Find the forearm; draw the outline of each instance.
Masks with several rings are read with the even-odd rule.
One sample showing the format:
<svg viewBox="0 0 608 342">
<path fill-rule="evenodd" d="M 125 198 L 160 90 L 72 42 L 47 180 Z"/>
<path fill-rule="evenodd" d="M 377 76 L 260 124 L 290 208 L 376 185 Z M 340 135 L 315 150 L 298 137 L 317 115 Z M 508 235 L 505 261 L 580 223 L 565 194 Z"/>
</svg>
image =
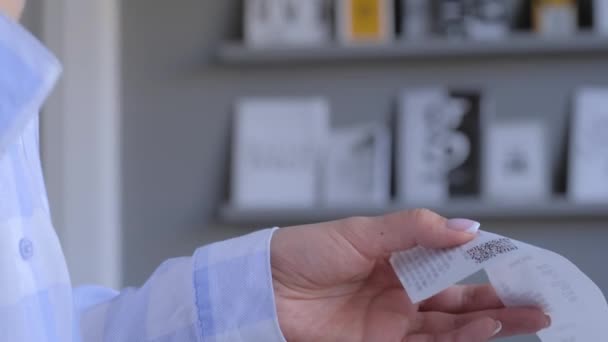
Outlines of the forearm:
<svg viewBox="0 0 608 342">
<path fill-rule="evenodd" d="M 270 264 L 270 242 L 272 231 L 266 230 L 238 238 L 206 246 L 198 250 L 192 258 L 184 258 L 171 260 L 162 265 L 141 289 L 128 289 L 119 294 L 97 289 L 86 289 L 75 293 L 77 318 L 83 342 L 162 341 L 232 341 L 247 341 L 284 342 L 278 323 L 273 292 Z"/>
</svg>

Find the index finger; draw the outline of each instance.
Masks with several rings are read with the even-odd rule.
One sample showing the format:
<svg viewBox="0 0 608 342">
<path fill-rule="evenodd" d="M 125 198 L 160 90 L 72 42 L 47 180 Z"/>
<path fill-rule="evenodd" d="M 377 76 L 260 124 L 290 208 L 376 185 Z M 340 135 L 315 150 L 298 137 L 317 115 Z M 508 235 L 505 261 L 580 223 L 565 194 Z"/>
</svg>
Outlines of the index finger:
<svg viewBox="0 0 608 342">
<path fill-rule="evenodd" d="M 452 247 L 464 244 L 475 238 L 474 232 L 478 229 L 479 223 L 468 220 L 449 220 L 429 210 L 423 209 L 416 209 L 377 217 L 352 219 L 339 221 L 332 223 L 332 227 L 334 228 L 361 253 L 372 258 L 382 257 L 392 253 L 409 249 L 418 246 L 435 249 Z M 463 222 L 468 224 L 463 227 Z"/>
</svg>

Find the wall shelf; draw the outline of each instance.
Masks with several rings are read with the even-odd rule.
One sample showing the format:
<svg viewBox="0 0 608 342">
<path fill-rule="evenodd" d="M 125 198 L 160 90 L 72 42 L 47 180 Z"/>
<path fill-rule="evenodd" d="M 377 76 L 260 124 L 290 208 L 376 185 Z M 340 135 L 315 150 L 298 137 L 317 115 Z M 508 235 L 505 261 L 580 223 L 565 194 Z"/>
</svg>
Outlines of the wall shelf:
<svg viewBox="0 0 608 342">
<path fill-rule="evenodd" d="M 504 204 L 481 201 L 477 199 L 453 201 L 442 205 L 434 206 L 424 206 L 447 217 L 465 217 L 480 220 L 498 219 L 505 220 L 557 220 L 576 219 L 580 220 L 601 219 L 608 219 L 608 204 L 575 204 L 564 198 L 556 198 L 544 203 L 533 203 L 517 202 Z M 353 216 L 373 216 L 404 209 L 420 207 L 415 205 L 403 205 L 396 204 L 385 207 L 358 207 L 291 209 L 248 209 L 238 208 L 228 205 L 220 209 L 220 222 L 224 224 L 258 226 L 292 224 L 318 222 Z"/>
<path fill-rule="evenodd" d="M 596 53 L 608 53 L 608 37 L 600 36 L 589 33 L 580 33 L 575 36 L 569 37 L 543 37 L 531 34 L 524 34 L 514 35 L 503 40 L 487 41 L 434 39 L 434 40 L 399 42 L 383 45 L 342 46 L 332 45 L 313 47 L 286 47 L 250 48 L 239 42 L 226 43 L 220 49 L 217 57 L 221 63 L 236 65 L 260 64 L 308 63 L 317 62 L 404 59 L 410 59 L 458 57 L 465 58 L 490 57 L 521 57 L 554 55 L 553 56 Z"/>
</svg>

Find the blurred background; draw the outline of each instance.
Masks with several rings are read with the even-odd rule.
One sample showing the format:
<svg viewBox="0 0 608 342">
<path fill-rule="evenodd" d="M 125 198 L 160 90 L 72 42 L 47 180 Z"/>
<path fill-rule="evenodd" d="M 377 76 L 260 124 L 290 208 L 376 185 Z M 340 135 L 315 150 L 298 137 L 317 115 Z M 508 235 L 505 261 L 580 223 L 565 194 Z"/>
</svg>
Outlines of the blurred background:
<svg viewBox="0 0 608 342">
<path fill-rule="evenodd" d="M 356 215 L 376 215 L 406 208 L 427 207 L 449 217 L 465 217 L 481 221 L 482 228 L 559 252 L 574 262 L 606 292 L 608 279 L 603 263 L 608 232 L 608 3 L 604 0 L 520 0 L 226 0 L 130 1 L 29 0 L 25 22 L 64 62 L 65 75 L 43 112 L 42 126 L 43 159 L 56 224 L 76 284 L 96 282 L 112 286 L 140 285 L 165 258 L 188 255 L 203 244 L 249 233 L 259 228 L 314 222 Z"/>
</svg>

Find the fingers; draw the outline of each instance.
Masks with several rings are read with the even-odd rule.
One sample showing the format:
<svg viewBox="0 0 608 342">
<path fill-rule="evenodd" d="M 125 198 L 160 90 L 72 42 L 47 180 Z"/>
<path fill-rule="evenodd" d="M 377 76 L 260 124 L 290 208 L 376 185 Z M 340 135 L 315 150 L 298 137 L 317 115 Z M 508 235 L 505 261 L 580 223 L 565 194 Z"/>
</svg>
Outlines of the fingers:
<svg viewBox="0 0 608 342">
<path fill-rule="evenodd" d="M 451 247 L 463 244 L 473 239 L 474 235 L 463 231 L 476 224 L 475 230 L 479 227 L 478 223 L 466 220 L 449 220 L 429 210 L 423 209 L 417 209 L 415 210 L 400 212 L 376 218 L 376 220 L 382 223 L 387 227 L 396 227 L 396 232 L 394 236 L 396 244 L 391 248 L 391 252 L 412 248 L 418 245 L 429 248 L 444 248 Z M 462 225 L 468 221 L 468 227 Z"/>
<path fill-rule="evenodd" d="M 412 327 L 415 332 L 426 333 L 449 332 L 460 328 L 482 318 L 488 317 L 494 320 L 501 321 L 503 326 L 500 336 L 509 336 L 519 334 L 531 334 L 548 327 L 550 323 L 550 319 L 540 310 L 531 308 L 504 308 L 502 309 L 487 310 L 463 314 L 450 314 L 438 312 L 430 312 L 422 313 L 416 327 Z"/>
<path fill-rule="evenodd" d="M 472 285 L 466 286 L 462 285 L 454 286 L 423 302 L 420 307 L 420 311 L 435 311 L 449 313 L 464 313 L 492 309 L 499 309 L 504 307 L 495 290 L 489 283 L 482 285 Z"/>
<path fill-rule="evenodd" d="M 463 244 L 473 239 L 476 235 L 463 231 L 469 228 L 477 229 L 479 224 L 473 221 L 465 220 L 448 220 L 437 214 L 424 209 L 405 211 L 380 217 L 368 218 L 358 218 L 343 220 L 333 225 L 340 233 L 345 238 L 358 250 L 369 257 L 376 258 L 388 255 L 393 252 L 405 250 L 418 246 L 430 248 L 446 248 Z"/>
<path fill-rule="evenodd" d="M 403 341 L 412 342 L 485 342 L 498 335 L 502 330 L 503 326 L 501 322 L 487 317 L 484 317 L 471 322 L 462 327 L 449 332 L 435 334 L 417 335 L 406 337 Z"/>
</svg>

